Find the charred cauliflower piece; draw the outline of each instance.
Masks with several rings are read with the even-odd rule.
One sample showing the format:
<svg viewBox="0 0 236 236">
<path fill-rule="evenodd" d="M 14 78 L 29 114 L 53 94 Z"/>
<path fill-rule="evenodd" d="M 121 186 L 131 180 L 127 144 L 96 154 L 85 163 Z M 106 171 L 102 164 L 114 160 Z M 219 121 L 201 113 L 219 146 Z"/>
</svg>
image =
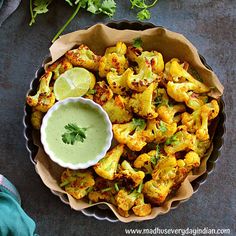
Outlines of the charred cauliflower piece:
<svg viewBox="0 0 236 236">
<path fill-rule="evenodd" d="M 103 108 L 107 113 L 112 123 L 124 123 L 129 122 L 132 118 L 132 113 L 127 109 L 126 108 L 126 100 L 122 97 L 119 95 L 117 96 L 116 96 L 111 99 L 103 105 Z"/>
<path fill-rule="evenodd" d="M 127 84 L 129 88 L 138 92 L 142 92 L 147 89 L 150 84 L 157 81 L 158 78 L 156 74 L 152 72 L 151 64 L 150 66 L 148 63 L 141 61 L 139 65 L 138 72 L 137 74 L 134 74 L 134 71 L 133 74 L 129 77 L 127 79 Z"/>
<path fill-rule="evenodd" d="M 122 144 L 118 145 L 107 153 L 104 158 L 103 158 L 93 167 L 95 171 L 97 174 L 105 179 L 112 180 L 115 178 L 115 173 L 116 173 L 119 160 L 124 150 L 124 145 L 120 145 Z"/>
<path fill-rule="evenodd" d="M 51 77 L 55 80 L 62 74 L 66 71 L 72 68 L 73 68 L 73 66 L 70 62 L 66 57 L 62 57 L 62 58 L 58 60 L 51 65 L 47 68 L 47 72 L 53 72 L 53 77 Z"/>
<path fill-rule="evenodd" d="M 113 92 L 113 93 L 117 94 L 122 95 L 126 94 L 129 89 L 128 84 L 127 86 L 127 81 L 129 77 L 133 74 L 133 72 L 129 67 L 123 74 L 119 75 L 118 74 L 116 71 L 112 71 L 108 72 L 107 77 L 107 81 L 109 85 Z"/>
<path fill-rule="evenodd" d="M 133 182 L 133 187 L 137 187 L 140 183 L 141 184 L 145 176 L 145 173 L 142 171 L 135 171 L 130 164 L 130 163 L 125 160 L 121 163 L 121 164 L 119 172 L 116 174 L 116 178 L 121 179 L 126 179 L 131 180 L 132 184 Z"/>
<path fill-rule="evenodd" d="M 158 115 L 160 119 L 169 124 L 176 122 L 176 121 L 175 117 L 176 113 L 181 113 L 185 111 L 185 105 L 181 104 L 177 104 L 179 105 L 170 106 L 164 105 L 159 106 L 157 110 Z"/>
<path fill-rule="evenodd" d="M 150 64 L 153 72 L 157 74 L 161 74 L 163 72 L 164 68 L 164 62 L 162 54 L 156 51 L 143 51 L 139 57 L 138 57 L 137 61 L 141 60 L 145 61 L 145 62 Z"/>
<path fill-rule="evenodd" d="M 133 109 L 134 113 L 135 113 L 144 118 L 149 119 L 157 118 L 158 114 L 155 109 L 155 107 L 153 104 L 153 92 L 155 88 L 155 84 L 153 83 L 151 84 L 150 84 L 148 88 L 141 93 L 134 93 L 131 98 L 129 102 L 129 106 Z"/>
<path fill-rule="evenodd" d="M 132 209 L 135 215 L 138 216 L 142 217 L 143 215 L 143 217 L 151 214 L 152 208 L 151 209 L 151 204 L 146 204 L 144 201 L 144 195 L 141 193 L 135 201 L 135 206 L 132 207 Z"/>
<path fill-rule="evenodd" d="M 178 124 L 174 123 L 169 124 L 161 120 L 157 119 L 152 119 L 147 121 L 147 126 L 143 134 L 146 139 L 147 142 L 153 142 L 162 143 L 164 142 L 173 135 L 177 130 L 177 125 Z"/>
<path fill-rule="evenodd" d="M 126 214 L 124 214 L 122 215 L 128 217 L 129 215 L 128 211 L 134 206 L 136 200 L 140 194 L 135 190 L 129 194 L 127 191 L 122 189 L 121 191 L 120 189 L 115 198 L 116 200 L 118 209 L 121 209 L 121 211 Z"/>
<path fill-rule="evenodd" d="M 188 131 L 182 130 L 176 133 L 165 142 L 164 149 L 167 154 L 172 155 L 170 154 L 174 154 L 177 152 L 188 150 L 193 150 L 196 140 L 196 136 L 187 132 Z"/>
<path fill-rule="evenodd" d="M 111 89 L 109 87 L 105 82 L 106 81 L 100 81 L 95 84 L 94 89 L 96 92 L 93 97 L 94 102 L 95 102 L 101 105 L 102 106 L 113 97 L 113 93 Z"/>
<path fill-rule="evenodd" d="M 49 86 L 50 81 L 52 77 L 52 72 L 46 72 L 40 79 L 39 89 L 38 89 L 37 93 L 33 96 L 27 96 L 26 100 L 29 106 L 35 107 L 34 108 L 34 109 L 42 112 L 46 112 L 54 105 L 55 101 L 55 96 L 53 92 L 51 90 Z"/>
<path fill-rule="evenodd" d="M 129 60 L 135 62 L 137 62 L 138 57 L 142 54 L 143 50 L 141 47 L 137 48 L 139 47 L 135 47 L 131 45 L 130 44 L 127 48 L 127 50 L 126 55 Z"/>
<path fill-rule="evenodd" d="M 136 119 L 132 118 L 134 119 L 130 122 L 123 124 L 115 124 L 112 126 L 114 137 L 118 142 L 122 144 L 126 144 L 132 151 L 139 151 L 147 144 L 145 141 L 145 137 L 143 136 L 143 132 L 146 126 L 146 124 L 144 120 L 140 119 Z"/>
<path fill-rule="evenodd" d="M 33 109 L 31 115 L 31 123 L 33 127 L 34 128 L 38 130 L 40 129 L 42 121 L 44 114 L 43 112 Z"/>
<path fill-rule="evenodd" d="M 146 199 L 150 202 L 156 205 L 160 205 L 163 203 L 170 192 L 173 185 L 173 181 L 160 181 L 162 180 L 156 181 L 152 179 L 153 180 L 148 181 L 144 184 L 143 191 L 142 191 Z"/>
<path fill-rule="evenodd" d="M 218 115 L 219 111 L 219 106 L 217 101 L 216 100 L 212 100 L 211 102 L 206 104 L 202 106 L 191 114 L 190 114 L 186 112 L 182 114 L 182 124 L 186 126 L 188 131 L 194 133 L 196 132 L 196 135 L 198 139 L 202 141 L 210 139 L 209 138 L 208 130 L 209 122 L 209 121 L 213 119 Z"/>
<path fill-rule="evenodd" d="M 190 74 L 175 60 L 173 60 L 170 64 L 169 72 L 171 77 L 173 78 L 173 81 L 169 81 L 167 84 L 167 91 L 169 96 L 170 96 L 178 102 L 185 102 L 187 106 L 192 106 L 189 108 L 194 108 L 198 107 L 198 103 L 202 102 L 198 101 L 199 102 L 192 105 L 190 101 L 189 101 L 191 98 L 192 92 L 197 93 L 206 93 L 210 91 L 210 89 L 205 85 L 199 81 L 197 80 Z M 182 82 L 181 79 L 185 79 Z M 177 82 L 172 82 L 175 81 Z"/>
<path fill-rule="evenodd" d="M 74 198 L 79 199 L 80 199 L 87 195 L 92 186 L 94 186 L 95 182 L 93 176 L 91 172 L 87 170 L 83 171 L 79 170 L 72 170 L 66 169 L 62 174 L 61 178 L 61 182 L 60 187 L 63 187 L 67 193 L 73 196 Z"/>
<path fill-rule="evenodd" d="M 151 174 L 153 170 L 157 160 L 156 159 L 156 150 L 153 150 L 147 153 L 144 153 L 140 155 L 136 158 L 134 162 L 134 166 L 135 168 L 145 170 L 143 171 L 147 174 Z"/>
<path fill-rule="evenodd" d="M 87 68 L 85 69 L 97 71 L 99 66 L 99 62 L 101 58 L 101 57 L 93 53 L 89 48 L 89 47 L 83 44 L 81 44 L 77 49 L 73 49 L 68 51 L 65 55 L 67 59 L 71 62 L 73 66 L 82 67 Z"/>
<path fill-rule="evenodd" d="M 113 70 L 115 70 L 118 74 L 119 75 L 123 74 L 128 67 L 128 61 L 125 56 L 127 48 L 125 44 L 121 42 L 118 42 L 115 47 L 111 47 L 106 49 L 105 55 L 101 58 L 99 65 L 99 76 L 102 77 L 106 77 L 107 73 Z"/>
</svg>

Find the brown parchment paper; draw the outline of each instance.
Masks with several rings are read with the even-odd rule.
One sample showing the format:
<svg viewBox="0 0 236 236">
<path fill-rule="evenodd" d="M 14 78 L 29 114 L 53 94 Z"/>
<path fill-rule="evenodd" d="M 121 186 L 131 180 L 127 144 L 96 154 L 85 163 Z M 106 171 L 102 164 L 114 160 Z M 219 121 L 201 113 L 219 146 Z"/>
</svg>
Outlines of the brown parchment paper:
<svg viewBox="0 0 236 236">
<path fill-rule="evenodd" d="M 209 86 L 214 88 L 209 95 L 217 99 L 223 94 L 223 87 L 214 72 L 206 68 L 202 63 L 200 59 L 196 48 L 182 35 L 160 27 L 144 30 L 145 31 L 123 30 L 118 30 L 110 28 L 102 24 L 96 24 L 88 29 L 76 31 L 62 36 L 50 47 L 50 50 L 52 61 L 46 64 L 45 68 L 51 64 L 75 46 L 84 43 L 98 55 L 102 55 L 107 47 L 115 45 L 118 41 L 122 41 L 126 43 L 132 43 L 133 39 L 140 37 L 142 38 L 144 50 L 156 50 L 162 53 L 165 62 L 175 57 L 181 59 L 179 60 L 189 62 L 197 71 L 205 83 Z M 153 208 L 151 215 L 144 217 L 138 217 L 133 214 L 126 218 L 119 215 L 116 209 L 116 207 L 108 203 L 99 203 L 91 205 L 82 200 L 76 200 L 59 187 L 60 177 L 64 169 L 55 163 L 47 156 L 42 147 L 39 135 L 33 134 L 35 144 L 39 147 L 38 152 L 35 158 L 36 164 L 35 168 L 37 172 L 46 186 L 60 195 L 67 195 L 70 207 L 76 210 L 80 210 L 99 204 L 106 204 L 114 213 L 120 221 L 125 222 L 149 220 L 166 213 L 170 210 L 172 202 L 187 199 L 193 194 L 193 190 L 191 182 L 198 177 L 206 172 L 206 163 L 213 149 L 213 145 L 212 144 L 205 156 L 201 161 L 200 167 L 189 174 L 174 196 L 169 198 L 162 206 Z"/>
</svg>

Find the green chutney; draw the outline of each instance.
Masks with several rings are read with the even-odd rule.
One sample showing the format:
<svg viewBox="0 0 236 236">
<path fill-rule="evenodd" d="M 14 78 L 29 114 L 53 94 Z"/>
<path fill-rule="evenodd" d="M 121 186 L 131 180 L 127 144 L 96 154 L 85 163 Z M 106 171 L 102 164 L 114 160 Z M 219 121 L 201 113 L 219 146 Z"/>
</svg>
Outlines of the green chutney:
<svg viewBox="0 0 236 236">
<path fill-rule="evenodd" d="M 57 158 L 67 163 L 77 164 L 78 163 L 85 163 L 90 160 L 94 160 L 96 157 L 102 150 L 106 144 L 106 124 L 104 119 L 100 113 L 95 109 L 88 105 L 77 102 L 78 103 L 70 103 L 64 104 L 58 107 L 58 109 L 54 111 L 49 119 L 45 130 L 46 136 L 46 141 L 50 150 L 54 153 Z M 73 145 L 64 143 L 62 140 L 62 136 L 66 131 L 65 126 L 70 123 L 74 123 L 81 128 L 87 128 L 86 133 L 85 131 L 86 137 L 84 142 L 75 142 Z"/>
</svg>

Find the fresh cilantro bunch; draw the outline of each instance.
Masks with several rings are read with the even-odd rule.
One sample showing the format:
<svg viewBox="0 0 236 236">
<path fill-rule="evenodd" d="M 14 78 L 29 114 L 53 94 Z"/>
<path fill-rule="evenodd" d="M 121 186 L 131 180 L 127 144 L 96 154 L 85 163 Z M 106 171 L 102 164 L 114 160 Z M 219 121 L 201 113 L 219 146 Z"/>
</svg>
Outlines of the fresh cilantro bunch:
<svg viewBox="0 0 236 236">
<path fill-rule="evenodd" d="M 145 0 L 130 0 L 131 5 L 131 9 L 137 8 L 140 11 L 137 14 L 137 18 L 140 20 L 149 20 L 151 17 L 151 12 L 150 14 L 149 8 L 154 7 L 158 0 L 151 1 L 153 2 L 149 4 L 147 4 Z"/>
<path fill-rule="evenodd" d="M 75 9 L 73 13 L 63 26 L 61 28 L 55 36 L 52 41 L 53 42 L 56 40 L 69 24 L 75 17 L 78 13 L 81 8 L 82 8 L 93 14 L 104 14 L 110 17 L 113 17 L 116 11 L 116 1 L 114 0 L 64 0 L 65 2 Z M 38 15 L 47 13 L 49 10 L 48 8 L 50 4 L 51 4 L 53 0 L 30 0 L 30 11 L 31 17 L 30 26 L 35 22 Z M 146 20 L 150 19 L 151 15 L 149 10 L 148 9 L 152 7 L 156 4 L 158 0 L 154 0 L 151 4 L 146 4 L 145 0 L 129 0 L 131 4 L 131 9 L 137 8 L 139 11 L 137 14 L 137 18 L 140 20 Z"/>
</svg>

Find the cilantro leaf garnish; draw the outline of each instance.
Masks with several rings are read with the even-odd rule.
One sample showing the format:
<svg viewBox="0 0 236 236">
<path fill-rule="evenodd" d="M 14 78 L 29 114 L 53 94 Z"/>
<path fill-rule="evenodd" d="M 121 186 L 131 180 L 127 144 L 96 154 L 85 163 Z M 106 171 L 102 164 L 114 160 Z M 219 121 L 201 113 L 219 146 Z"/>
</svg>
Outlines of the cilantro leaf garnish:
<svg viewBox="0 0 236 236">
<path fill-rule="evenodd" d="M 135 38 L 133 41 L 133 47 L 138 48 L 142 47 L 143 42 L 141 38 L 139 37 L 140 38 Z"/>
<path fill-rule="evenodd" d="M 176 134 L 174 134 L 174 135 L 167 139 L 165 143 L 166 145 L 170 145 L 174 143 L 174 144 L 178 144 L 179 142 L 178 138 Z"/>
<path fill-rule="evenodd" d="M 137 18 L 140 20 L 149 20 L 151 18 L 151 14 L 149 10 L 145 8 L 145 9 L 142 10 L 137 13 Z"/>
<path fill-rule="evenodd" d="M 70 123 L 64 127 L 67 131 L 66 133 L 62 134 L 62 140 L 65 144 L 69 144 L 74 145 L 74 144 L 76 141 L 80 142 L 84 142 L 84 138 L 85 140 L 86 138 L 85 130 L 86 132 L 87 128 L 81 128 L 77 126 L 77 125 L 73 123 Z"/>
<path fill-rule="evenodd" d="M 144 119 L 134 118 L 132 120 L 133 125 L 138 129 L 144 129 L 146 124 L 145 120 Z"/>
<path fill-rule="evenodd" d="M 167 129 L 163 121 L 160 121 L 159 130 L 164 133 L 165 131 L 166 133 Z"/>
</svg>

